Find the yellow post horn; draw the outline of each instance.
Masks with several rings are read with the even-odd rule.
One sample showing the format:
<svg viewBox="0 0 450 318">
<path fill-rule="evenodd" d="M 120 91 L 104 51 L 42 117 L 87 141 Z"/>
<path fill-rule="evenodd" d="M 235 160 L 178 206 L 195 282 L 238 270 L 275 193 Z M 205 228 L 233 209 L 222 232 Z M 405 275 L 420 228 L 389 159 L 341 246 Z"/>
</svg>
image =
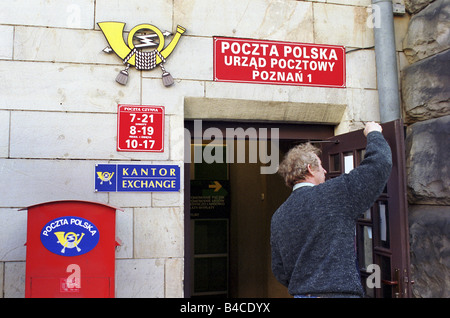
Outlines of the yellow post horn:
<svg viewBox="0 0 450 318">
<path fill-rule="evenodd" d="M 98 25 L 107 39 L 109 45 L 118 56 L 123 60 L 128 54 L 131 50 L 126 44 L 122 36 L 125 25 L 125 23 L 117 22 L 99 22 Z M 134 56 L 133 61 L 129 60 L 128 63 L 134 65 Z"/>
<path fill-rule="evenodd" d="M 123 38 L 123 34 L 125 23 L 119 22 L 99 22 L 98 25 L 107 39 L 108 43 L 111 48 L 122 60 L 126 58 L 133 48 L 130 48 L 126 43 Z M 181 36 L 186 30 L 184 27 L 178 25 L 176 34 L 170 43 L 160 52 L 165 59 L 171 54 L 178 42 Z M 133 37 L 134 33 L 140 29 L 149 28 L 153 30 L 158 28 L 148 24 L 142 24 L 133 28 L 128 37 Z M 135 56 L 132 56 L 127 63 L 134 66 L 135 64 Z M 156 58 L 156 64 L 161 63 L 161 59 L 158 55 Z M 130 41 L 128 43 L 130 46 Z"/>
<path fill-rule="evenodd" d="M 53 233 L 55 234 L 57 238 L 61 245 L 64 245 L 66 242 L 64 235 L 64 232 L 57 232 Z"/>
<path fill-rule="evenodd" d="M 166 58 L 171 54 L 178 42 L 181 36 L 186 30 L 185 28 L 179 25 L 177 27 L 177 31 L 174 37 L 167 47 L 161 51 L 162 56 L 165 58 Z M 161 62 L 161 60 L 157 55 L 156 62 L 157 64 Z"/>
</svg>

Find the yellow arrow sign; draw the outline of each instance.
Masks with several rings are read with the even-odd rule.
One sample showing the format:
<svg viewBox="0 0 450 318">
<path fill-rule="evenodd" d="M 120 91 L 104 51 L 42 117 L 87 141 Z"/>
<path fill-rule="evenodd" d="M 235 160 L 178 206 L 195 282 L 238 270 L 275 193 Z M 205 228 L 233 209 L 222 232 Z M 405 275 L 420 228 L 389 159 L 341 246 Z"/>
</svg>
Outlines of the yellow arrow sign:
<svg viewBox="0 0 450 318">
<path fill-rule="evenodd" d="M 214 181 L 214 184 L 210 184 L 209 186 L 210 187 L 208 188 L 215 189 L 214 192 L 218 192 L 222 187 L 222 186 L 218 181 Z"/>
</svg>

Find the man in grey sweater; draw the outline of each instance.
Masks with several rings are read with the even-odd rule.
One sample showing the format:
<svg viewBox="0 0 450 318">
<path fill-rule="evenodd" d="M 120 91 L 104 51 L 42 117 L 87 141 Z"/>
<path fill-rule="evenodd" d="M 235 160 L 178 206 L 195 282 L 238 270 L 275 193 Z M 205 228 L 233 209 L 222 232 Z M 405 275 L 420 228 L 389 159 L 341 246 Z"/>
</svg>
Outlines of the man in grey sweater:
<svg viewBox="0 0 450 318">
<path fill-rule="evenodd" d="M 289 294 L 299 297 L 362 297 L 364 293 L 356 264 L 355 241 L 355 222 L 358 216 L 370 208 L 381 193 L 389 177 L 392 166 L 391 149 L 381 133 L 382 129 L 380 125 L 372 122 L 366 124 L 364 131 L 367 141 L 365 158 L 358 167 L 348 173 L 324 182 L 326 171 L 322 166 L 318 155 L 318 149 L 309 144 L 297 146 L 289 151 L 279 168 L 279 172 L 284 178 L 287 185 L 293 188 L 293 192 L 274 214 L 271 223 L 272 271 L 279 282 L 288 287 Z"/>
</svg>

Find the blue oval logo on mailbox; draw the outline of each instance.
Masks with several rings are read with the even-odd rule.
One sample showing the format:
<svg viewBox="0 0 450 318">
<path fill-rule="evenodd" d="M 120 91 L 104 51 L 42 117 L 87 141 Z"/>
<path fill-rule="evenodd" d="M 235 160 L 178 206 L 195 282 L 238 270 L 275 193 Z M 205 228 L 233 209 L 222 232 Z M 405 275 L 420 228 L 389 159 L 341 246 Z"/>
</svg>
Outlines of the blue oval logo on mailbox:
<svg viewBox="0 0 450 318">
<path fill-rule="evenodd" d="M 65 216 L 63 217 L 57 218 L 47 223 L 43 228 L 40 236 L 42 244 L 51 252 L 63 256 L 76 256 L 84 254 L 92 250 L 99 243 L 99 232 L 96 226 L 91 222 L 81 217 L 69 216 Z"/>
</svg>

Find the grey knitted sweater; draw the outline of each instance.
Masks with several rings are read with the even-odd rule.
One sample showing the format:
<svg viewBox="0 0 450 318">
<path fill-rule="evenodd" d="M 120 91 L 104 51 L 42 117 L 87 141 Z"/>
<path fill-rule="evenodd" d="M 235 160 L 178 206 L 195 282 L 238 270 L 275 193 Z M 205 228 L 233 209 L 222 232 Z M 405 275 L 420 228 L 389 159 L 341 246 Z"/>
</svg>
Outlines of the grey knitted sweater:
<svg viewBox="0 0 450 318">
<path fill-rule="evenodd" d="M 344 296 L 363 296 L 363 290 L 356 264 L 355 245 L 354 237 L 355 233 L 355 220 L 372 205 L 381 193 L 389 177 L 392 166 L 392 161 L 390 147 L 380 132 L 374 131 L 367 134 L 367 144 L 365 157 L 359 166 L 350 172 L 313 187 L 302 187 L 295 190 L 277 210 L 272 217 L 271 226 L 272 269 L 277 280 L 287 287 L 290 295 L 301 295 L 305 294 L 318 295 L 323 297 Z"/>
</svg>

